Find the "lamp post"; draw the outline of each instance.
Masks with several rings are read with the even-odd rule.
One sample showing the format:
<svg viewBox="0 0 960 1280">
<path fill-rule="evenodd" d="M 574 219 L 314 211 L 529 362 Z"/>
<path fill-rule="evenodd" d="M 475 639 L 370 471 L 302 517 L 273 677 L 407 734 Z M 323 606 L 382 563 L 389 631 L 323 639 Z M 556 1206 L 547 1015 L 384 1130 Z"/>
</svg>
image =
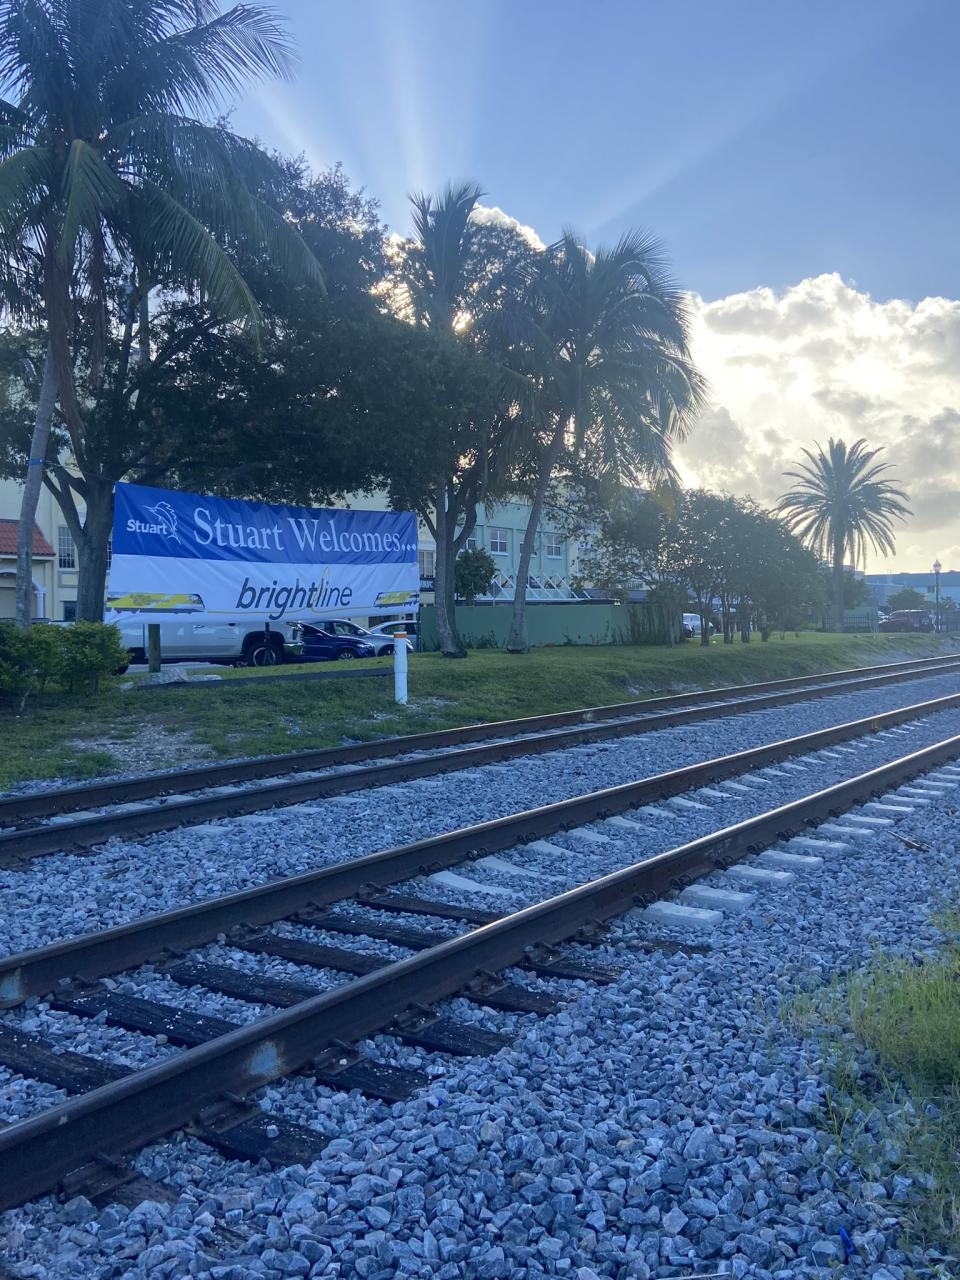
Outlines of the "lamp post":
<svg viewBox="0 0 960 1280">
<path fill-rule="evenodd" d="M 937 633 L 941 631 L 940 575 L 942 566 L 937 558 L 932 566 L 935 577 L 935 624 Z"/>
</svg>

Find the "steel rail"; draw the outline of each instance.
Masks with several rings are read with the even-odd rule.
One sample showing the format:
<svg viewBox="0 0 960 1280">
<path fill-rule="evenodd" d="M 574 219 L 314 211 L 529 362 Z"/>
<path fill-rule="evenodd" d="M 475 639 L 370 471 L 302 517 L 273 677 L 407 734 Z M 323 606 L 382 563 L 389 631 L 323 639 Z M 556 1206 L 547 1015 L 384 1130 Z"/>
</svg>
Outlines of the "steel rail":
<svg viewBox="0 0 960 1280">
<path fill-rule="evenodd" d="M 481 972 L 501 969 L 522 960 L 534 946 L 560 942 L 680 883 L 705 875 L 960 755 L 959 734 L 793 802 L 642 861 L 486 925 L 228 1033 L 159 1064 L 100 1087 L 0 1131 L 0 1210 L 56 1187 L 64 1177 L 96 1158 L 117 1156 L 182 1127 L 226 1093 L 244 1095 L 306 1066 L 337 1044 L 352 1042 L 384 1030 L 405 1011 L 453 995 Z"/>
<path fill-rule="evenodd" d="M 766 692 L 844 684 L 849 681 L 860 681 L 889 676 L 891 680 L 921 678 L 960 667 L 960 654 L 956 654 L 684 693 L 466 726 L 337 747 L 312 749 L 247 760 L 212 763 L 163 773 L 104 782 L 96 781 L 29 794 L 0 797 L 0 826 L 62 814 L 89 807 L 156 798 L 188 791 L 352 764 L 460 744 L 538 732 L 702 704 L 737 701 Z"/>
<path fill-rule="evenodd" d="M 91 815 L 64 822 L 0 831 L 0 868 L 13 869 L 40 856 L 70 851 L 83 852 L 114 837 L 137 838 L 213 819 L 238 816 L 292 804 L 439 775 L 517 758 L 709 720 L 738 712 L 746 713 L 803 701 L 822 692 L 790 687 L 786 691 L 753 696 L 732 702 L 710 702 L 598 724 L 585 724 L 532 736 L 512 738 L 427 756 L 413 756 L 314 778 L 295 777 L 227 794 L 207 795 L 126 811 Z M 822 689 L 823 696 L 875 687 L 918 677 L 915 673 L 896 672 L 850 680 Z"/>
<path fill-rule="evenodd" d="M 13 955 L 0 959 L 0 1007 L 9 1007 L 51 991 L 62 981 L 93 980 L 203 944 L 237 927 L 262 925 L 416 877 L 666 798 L 746 772 L 960 705 L 960 694 L 954 694 L 724 756 L 478 824 L 277 881 Z"/>
</svg>

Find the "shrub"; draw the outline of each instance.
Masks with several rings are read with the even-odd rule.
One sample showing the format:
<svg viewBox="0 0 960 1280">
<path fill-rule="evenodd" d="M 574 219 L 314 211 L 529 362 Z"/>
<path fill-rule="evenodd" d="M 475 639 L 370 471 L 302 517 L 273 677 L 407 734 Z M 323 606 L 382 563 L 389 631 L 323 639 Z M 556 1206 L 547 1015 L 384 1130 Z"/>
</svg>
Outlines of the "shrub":
<svg viewBox="0 0 960 1280">
<path fill-rule="evenodd" d="M 496 564 L 488 552 L 480 547 L 460 552 L 455 562 L 455 590 L 457 595 L 465 600 L 468 605 L 473 604 L 477 596 L 485 594 L 489 591 L 491 581 L 496 571 Z"/>
<path fill-rule="evenodd" d="M 104 677 L 114 674 L 127 666 L 129 656 L 116 627 L 100 623 L 79 622 L 67 627 L 58 629 L 61 639 L 61 666 L 58 679 L 73 693 L 81 691 L 97 692 Z"/>
<path fill-rule="evenodd" d="M 10 700 L 19 715 L 31 693 L 42 692 L 50 683 L 57 683 L 72 693 L 97 691 L 104 677 L 118 672 L 127 665 L 128 655 L 115 626 L 98 623 L 77 623 L 67 627 L 35 625 L 23 630 L 12 623 L 1 623 L 0 628 L 0 695 Z"/>
<path fill-rule="evenodd" d="M 15 701 L 19 700 L 20 710 L 30 693 L 40 686 L 40 672 L 38 668 L 39 649 L 31 643 L 31 634 L 34 629 L 22 629 L 11 623 L 0 623 L 0 693 Z"/>
</svg>

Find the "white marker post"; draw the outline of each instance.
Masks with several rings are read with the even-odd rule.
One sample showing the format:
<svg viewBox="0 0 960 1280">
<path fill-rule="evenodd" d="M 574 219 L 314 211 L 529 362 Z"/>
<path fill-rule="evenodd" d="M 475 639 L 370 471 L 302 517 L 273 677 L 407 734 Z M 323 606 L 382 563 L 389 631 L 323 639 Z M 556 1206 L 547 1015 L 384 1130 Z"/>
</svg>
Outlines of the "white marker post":
<svg viewBox="0 0 960 1280">
<path fill-rule="evenodd" d="M 394 669 L 395 701 L 401 705 L 407 705 L 408 699 L 408 662 L 407 639 L 405 631 L 397 631 L 394 636 Z"/>
</svg>

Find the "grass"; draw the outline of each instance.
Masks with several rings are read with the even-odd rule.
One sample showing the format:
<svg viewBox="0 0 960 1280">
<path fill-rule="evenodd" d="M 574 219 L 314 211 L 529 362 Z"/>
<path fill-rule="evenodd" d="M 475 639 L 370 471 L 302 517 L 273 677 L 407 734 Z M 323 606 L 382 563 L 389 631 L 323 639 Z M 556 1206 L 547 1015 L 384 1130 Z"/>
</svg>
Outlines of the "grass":
<svg viewBox="0 0 960 1280">
<path fill-rule="evenodd" d="M 832 1067 L 833 1088 L 828 1093 L 824 1123 L 839 1146 L 868 1168 L 881 1160 L 890 1172 L 901 1172 L 913 1182 L 915 1195 L 899 1208 L 906 1235 L 927 1246 L 937 1244 L 955 1253 L 960 1247 L 960 914 L 950 913 L 937 922 L 947 940 L 940 956 L 921 963 L 878 954 L 861 970 L 814 993 L 803 993 L 793 1002 L 786 1019 L 803 1035 L 819 1029 Z"/>
<path fill-rule="evenodd" d="M 0 790 L 24 779 L 86 778 L 116 770 L 169 767 L 193 759 L 267 754 L 587 706 L 886 662 L 956 650 L 940 636 L 840 636 L 805 633 L 748 644 L 663 647 L 546 647 L 519 658 L 500 651 L 474 651 L 466 661 L 450 661 L 434 653 L 410 656 L 410 705 L 402 709 L 393 702 L 392 679 L 284 681 L 282 675 L 319 669 L 314 663 L 275 669 L 279 679 L 250 683 L 244 670 L 218 669 L 224 679 L 188 687 L 137 690 L 114 687 L 91 697 L 38 699 L 15 721 L 9 711 L 0 712 Z M 364 670 L 389 665 L 389 658 L 363 663 Z"/>
</svg>

